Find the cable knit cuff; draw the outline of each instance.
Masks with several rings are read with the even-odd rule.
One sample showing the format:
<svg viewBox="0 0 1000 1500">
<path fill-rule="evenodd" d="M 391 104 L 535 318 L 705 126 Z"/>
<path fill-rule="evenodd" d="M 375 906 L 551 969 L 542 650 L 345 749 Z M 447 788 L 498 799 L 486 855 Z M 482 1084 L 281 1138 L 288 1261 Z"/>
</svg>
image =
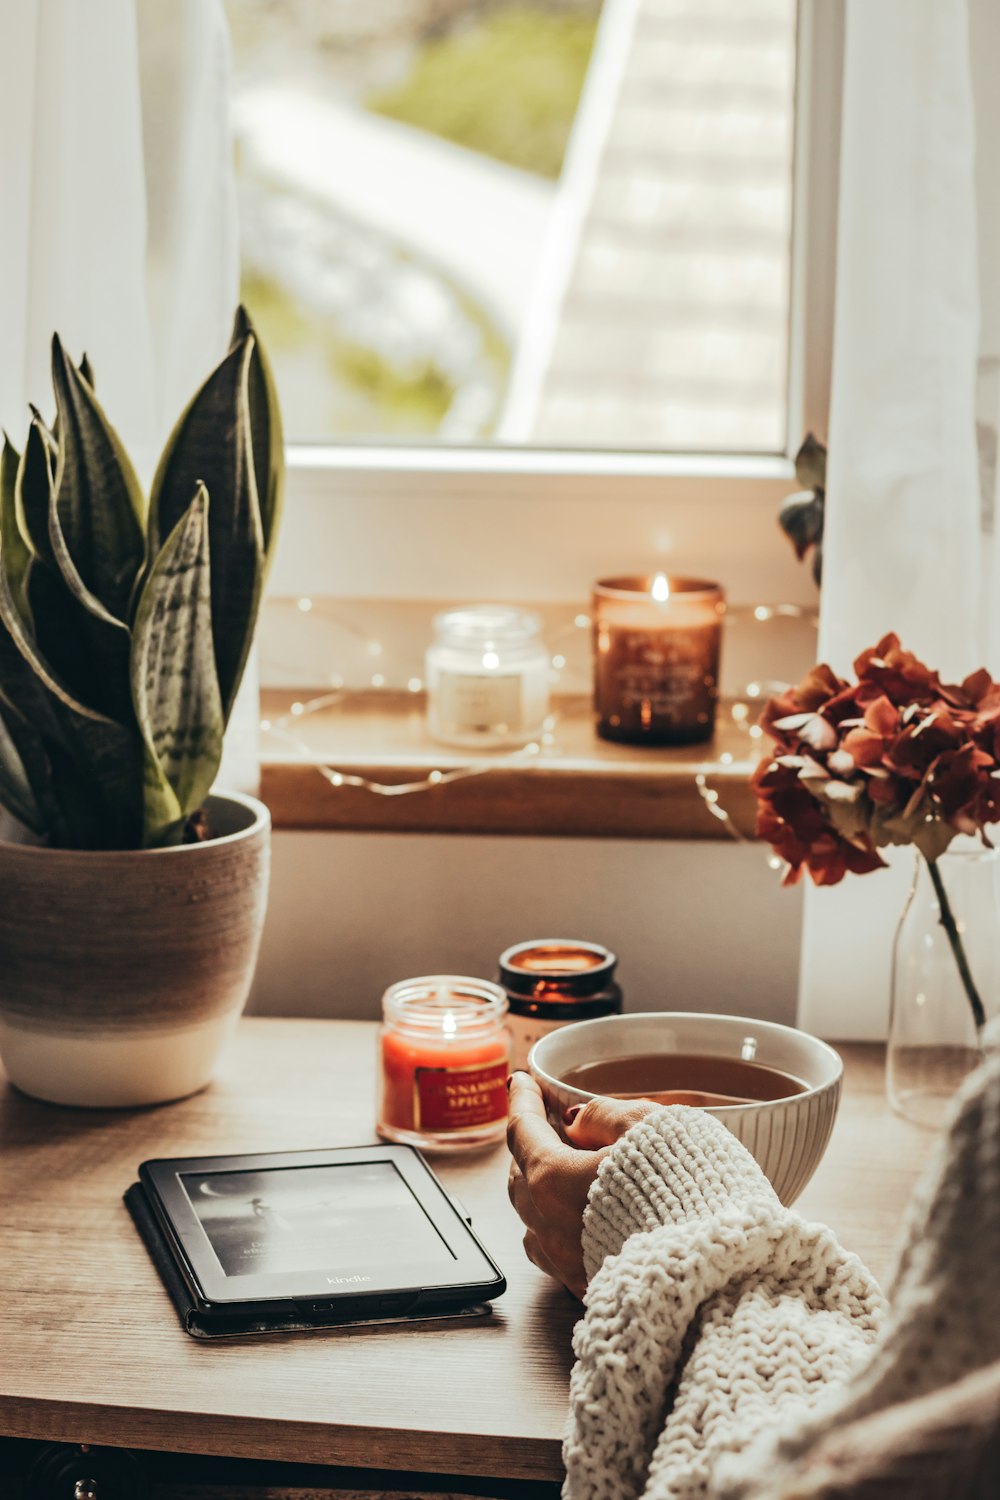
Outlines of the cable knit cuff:
<svg viewBox="0 0 1000 1500">
<path fill-rule="evenodd" d="M 753 1157 L 719 1120 L 701 1110 L 684 1106 L 667 1106 L 647 1116 L 616 1143 L 599 1168 L 584 1215 L 582 1241 L 587 1278 L 591 1279 L 609 1255 L 617 1255 L 630 1235 L 669 1223 L 704 1217 L 735 1207 L 745 1208 L 760 1216 L 781 1216 L 786 1212 Z"/>
</svg>

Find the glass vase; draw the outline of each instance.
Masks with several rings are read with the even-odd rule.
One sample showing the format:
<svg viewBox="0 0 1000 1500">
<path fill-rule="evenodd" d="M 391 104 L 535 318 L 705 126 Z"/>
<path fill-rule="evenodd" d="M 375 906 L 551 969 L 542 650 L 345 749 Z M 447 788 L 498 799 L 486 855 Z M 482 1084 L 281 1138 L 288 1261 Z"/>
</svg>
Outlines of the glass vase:
<svg viewBox="0 0 1000 1500">
<path fill-rule="evenodd" d="M 913 880 L 896 934 L 893 958 L 890 1026 L 887 1056 L 887 1090 L 889 1102 L 898 1113 L 919 1124 L 934 1127 L 941 1125 L 955 1090 L 981 1059 L 980 1030 L 976 1017 L 978 999 L 987 1020 L 995 1013 L 1000 995 L 1000 862 L 997 850 L 986 848 L 973 838 L 956 838 L 933 868 L 917 853 Z"/>
</svg>

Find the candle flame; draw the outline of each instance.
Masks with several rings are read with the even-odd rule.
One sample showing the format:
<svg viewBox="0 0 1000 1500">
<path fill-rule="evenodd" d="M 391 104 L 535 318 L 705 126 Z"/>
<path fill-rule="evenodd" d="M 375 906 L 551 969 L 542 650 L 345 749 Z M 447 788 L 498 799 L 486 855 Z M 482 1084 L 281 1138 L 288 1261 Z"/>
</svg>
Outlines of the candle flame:
<svg viewBox="0 0 1000 1500">
<path fill-rule="evenodd" d="M 658 573 L 654 578 L 651 589 L 652 598 L 658 602 L 664 602 L 668 600 L 670 593 L 668 581 L 664 574 Z"/>
</svg>

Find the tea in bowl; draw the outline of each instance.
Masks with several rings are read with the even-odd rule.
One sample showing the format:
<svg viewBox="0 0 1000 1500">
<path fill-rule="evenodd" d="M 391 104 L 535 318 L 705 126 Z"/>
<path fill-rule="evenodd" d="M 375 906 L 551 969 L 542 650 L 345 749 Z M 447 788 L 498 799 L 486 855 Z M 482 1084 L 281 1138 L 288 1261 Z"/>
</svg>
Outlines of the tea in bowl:
<svg viewBox="0 0 1000 1500">
<path fill-rule="evenodd" d="M 780 1024 L 717 1014 L 665 1012 L 620 1015 L 563 1026 L 536 1041 L 528 1060 L 529 1070 L 542 1090 L 550 1123 L 560 1132 L 566 1109 L 595 1097 L 642 1098 L 665 1104 L 683 1104 L 703 1108 L 720 1119 L 755 1157 L 783 1204 L 791 1204 L 809 1181 L 829 1141 L 840 1097 L 844 1064 L 834 1049 L 811 1035 Z"/>
</svg>

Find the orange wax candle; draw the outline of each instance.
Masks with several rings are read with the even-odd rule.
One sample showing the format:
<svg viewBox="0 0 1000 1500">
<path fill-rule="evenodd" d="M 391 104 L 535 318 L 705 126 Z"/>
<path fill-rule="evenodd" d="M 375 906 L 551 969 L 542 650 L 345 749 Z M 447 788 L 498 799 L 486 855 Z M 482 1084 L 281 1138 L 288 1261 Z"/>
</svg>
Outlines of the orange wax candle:
<svg viewBox="0 0 1000 1500">
<path fill-rule="evenodd" d="M 489 982 L 458 976 L 439 975 L 403 981 L 390 987 L 383 998 L 384 1021 L 379 1034 L 379 1091 L 376 1129 L 383 1138 L 436 1149 L 485 1144 L 503 1138 L 506 1126 L 510 1044 L 505 1022 L 508 1004 L 504 990 Z"/>
</svg>

